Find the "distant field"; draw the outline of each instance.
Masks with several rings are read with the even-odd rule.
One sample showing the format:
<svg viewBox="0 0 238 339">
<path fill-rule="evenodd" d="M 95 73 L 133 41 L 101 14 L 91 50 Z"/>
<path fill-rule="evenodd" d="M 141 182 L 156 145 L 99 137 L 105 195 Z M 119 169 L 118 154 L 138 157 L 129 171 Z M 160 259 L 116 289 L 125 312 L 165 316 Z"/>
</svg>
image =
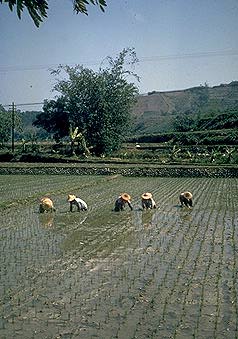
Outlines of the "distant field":
<svg viewBox="0 0 238 339">
<path fill-rule="evenodd" d="M 237 338 L 238 320 L 238 178 L 168 178 L 108 176 L 37 175 L 0 175 L 0 266 L 1 274 L 0 297 L 1 303 L 0 338 L 127 338 Z M 118 214 L 112 211 L 116 197 L 125 190 L 131 195 L 134 208 L 132 212 L 128 209 Z M 88 212 L 70 212 L 66 197 L 70 193 L 77 194 L 89 204 Z M 39 197 L 47 194 L 55 201 L 56 213 L 42 215 L 38 213 Z M 180 208 L 178 200 L 179 192 L 189 189 L 194 195 L 194 208 L 190 210 Z M 152 211 L 141 211 L 140 195 L 147 191 L 152 192 L 158 208 Z"/>
</svg>

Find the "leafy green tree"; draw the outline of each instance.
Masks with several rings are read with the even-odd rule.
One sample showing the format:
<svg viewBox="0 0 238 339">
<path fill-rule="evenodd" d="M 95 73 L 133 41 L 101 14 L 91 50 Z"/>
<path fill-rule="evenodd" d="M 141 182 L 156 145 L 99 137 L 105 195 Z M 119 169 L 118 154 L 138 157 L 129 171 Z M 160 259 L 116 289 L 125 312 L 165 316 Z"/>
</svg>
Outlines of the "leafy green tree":
<svg viewBox="0 0 238 339">
<path fill-rule="evenodd" d="M 5 110 L 3 106 L 0 105 L 0 119 L 1 123 L 0 126 L 0 141 L 3 145 L 3 143 L 8 141 L 10 137 L 11 133 L 11 122 L 12 124 L 11 114 L 10 112 Z"/>
<path fill-rule="evenodd" d="M 107 58 L 108 63 L 104 68 L 100 68 L 98 72 L 79 66 L 72 67 L 68 66 L 61 66 L 51 72 L 57 76 L 63 73 L 66 75 L 66 79 L 57 81 L 54 89 L 62 95 L 55 101 L 46 102 L 43 115 L 38 116 L 38 120 L 34 124 L 58 133 L 59 136 L 69 136 L 69 125 L 74 129 L 78 127 L 78 132 L 83 134 L 86 144 L 90 146 L 96 155 L 109 154 L 118 149 L 123 141 L 126 135 L 130 125 L 131 111 L 138 90 L 133 82 L 129 82 L 128 77 L 132 76 L 138 78 L 138 76 L 123 66 L 128 63 L 132 65 L 137 61 L 136 55 L 133 48 L 127 48 L 122 51 L 115 60 L 111 58 Z M 58 110 L 59 101 L 63 103 L 62 109 Z M 64 125 L 58 120 L 64 120 Z"/>
<path fill-rule="evenodd" d="M 3 145 L 4 142 L 8 142 L 10 138 L 12 130 L 12 126 L 13 122 L 12 117 L 12 112 L 10 109 L 6 111 L 2 105 L 0 105 L 0 122 L 1 120 L 0 127 L 0 141 Z M 19 132 L 22 131 L 22 121 L 19 113 L 21 112 L 17 110 L 14 114 L 14 130 L 15 132 Z"/>
<path fill-rule="evenodd" d="M 33 122 L 33 126 L 41 127 L 49 133 L 54 134 L 55 141 L 59 141 L 61 138 L 69 135 L 69 126 L 70 126 L 69 122 L 68 113 L 66 109 L 65 97 L 61 97 L 56 100 L 45 100 L 43 108 L 43 112 L 38 114 L 35 121 Z"/>
<path fill-rule="evenodd" d="M 175 131 L 183 132 L 192 131 L 195 125 L 195 118 L 191 112 L 187 111 L 182 114 L 176 116 L 173 122 L 173 126 Z"/>
<path fill-rule="evenodd" d="M 32 125 L 33 121 L 37 118 L 35 117 L 42 111 L 20 111 L 18 114 L 21 121 L 21 123 L 22 129 L 21 127 L 20 131 L 18 127 L 15 133 L 15 139 L 19 141 L 20 140 L 25 139 L 26 142 L 32 139 L 32 135 L 35 135 L 38 139 L 42 140 L 49 139 L 51 136 L 47 131 L 41 128 L 37 128 L 33 126 Z"/>
<path fill-rule="evenodd" d="M 49 1 L 43 0 L 0 0 L 0 3 L 7 3 L 11 11 L 13 11 L 13 10 L 16 5 L 17 14 L 20 20 L 24 8 L 28 8 L 27 9 L 36 26 L 39 27 L 41 22 L 47 17 L 48 5 Z M 88 13 L 87 9 L 87 5 L 91 3 L 91 4 L 99 6 L 99 8 L 103 11 L 104 11 L 107 4 L 106 5 L 106 0 L 73 0 L 73 8 L 76 13 L 82 13 L 87 15 Z"/>
</svg>

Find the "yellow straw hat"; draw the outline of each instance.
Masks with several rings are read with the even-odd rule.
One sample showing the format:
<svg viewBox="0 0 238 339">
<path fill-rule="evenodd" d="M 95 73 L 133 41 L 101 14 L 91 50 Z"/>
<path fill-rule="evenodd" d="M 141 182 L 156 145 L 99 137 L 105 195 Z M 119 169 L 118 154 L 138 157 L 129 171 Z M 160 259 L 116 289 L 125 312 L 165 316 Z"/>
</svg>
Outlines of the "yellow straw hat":
<svg viewBox="0 0 238 339">
<path fill-rule="evenodd" d="M 53 208 L 53 202 L 50 198 L 46 197 L 42 197 L 44 198 L 41 198 L 40 203 L 42 205 L 46 208 Z"/>
<path fill-rule="evenodd" d="M 40 202 L 44 204 L 45 202 L 46 204 L 52 202 L 52 200 L 51 199 L 47 197 L 44 197 L 40 199 Z"/>
<path fill-rule="evenodd" d="M 74 195 L 68 195 L 68 201 L 70 202 L 76 199 L 76 196 Z"/>
<path fill-rule="evenodd" d="M 129 194 L 125 193 L 123 193 L 122 195 L 121 193 L 121 198 L 126 201 L 132 200 L 131 199 L 131 198 Z"/>
<path fill-rule="evenodd" d="M 146 200 L 147 199 L 151 199 L 152 198 L 152 194 L 148 192 L 144 193 L 143 193 L 141 197 L 141 198 Z"/>
</svg>

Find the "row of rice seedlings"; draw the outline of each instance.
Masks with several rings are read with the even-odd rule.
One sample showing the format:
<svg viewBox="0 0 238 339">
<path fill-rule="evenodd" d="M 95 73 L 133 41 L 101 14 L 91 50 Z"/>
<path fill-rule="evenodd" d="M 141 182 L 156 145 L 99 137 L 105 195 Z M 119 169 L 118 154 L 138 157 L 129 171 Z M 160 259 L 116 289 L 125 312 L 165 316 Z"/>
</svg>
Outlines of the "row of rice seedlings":
<svg viewBox="0 0 238 339">
<path fill-rule="evenodd" d="M 197 303 L 194 299 L 195 295 L 191 295 L 192 293 L 194 284 L 196 280 L 195 276 L 196 272 L 199 268 L 199 259 L 202 253 L 205 246 L 205 241 L 207 237 L 207 232 L 209 223 L 210 215 L 205 215 L 203 210 L 201 215 L 200 211 L 196 211 L 195 217 L 193 221 L 196 221 L 196 225 L 197 232 L 195 232 L 190 244 L 191 252 L 187 252 L 187 257 L 186 255 L 184 259 L 183 272 L 182 278 L 185 278 L 187 275 L 187 280 L 185 284 L 186 288 L 183 292 L 180 298 L 183 306 L 182 311 L 177 318 L 177 324 L 174 330 L 174 337 L 176 337 L 178 333 L 182 331 L 186 331 L 188 326 L 191 327 L 191 322 L 190 324 L 184 321 L 184 319 L 191 306 L 195 307 Z M 209 199 L 210 188 L 212 183 L 210 182 L 202 193 L 206 195 L 206 199 Z M 207 226 L 205 229 L 200 225 L 207 224 Z M 178 282 L 178 286 L 183 284 Z M 201 210 L 203 205 L 200 205 Z"/>
<path fill-rule="evenodd" d="M 194 272 L 194 271 L 193 270 L 193 272 Z M 190 280 L 191 280 L 191 279 L 190 278 Z"/>
<path fill-rule="evenodd" d="M 138 279 L 137 285 L 138 295 L 135 295 L 133 308 L 131 306 L 131 312 L 135 312 L 135 309 L 143 298 L 147 299 L 145 294 L 146 286 L 150 285 L 153 280 L 154 276 L 154 271 L 150 267 L 151 261 L 151 257 L 155 256 L 158 250 L 156 240 L 154 245 L 152 241 L 152 235 L 146 233 L 146 236 L 143 236 L 143 240 L 144 241 L 140 240 L 139 247 L 143 250 L 137 251 L 137 255 L 139 256 L 140 260 L 140 270 L 138 274 L 139 281 Z M 133 273 L 135 277 L 135 272 L 133 272 L 133 267 L 132 265 L 130 271 L 130 275 L 134 280 Z M 159 234 L 155 232 L 154 236 L 159 237 Z M 130 282 L 134 285 L 133 281 L 130 277 Z M 154 228 L 158 225 L 154 224 Z M 164 217 L 164 215 L 161 216 Z M 141 233 L 140 236 L 141 239 Z M 155 216 L 156 212 L 154 215 Z"/>
<path fill-rule="evenodd" d="M 232 270 L 232 296 L 231 298 L 234 309 L 235 317 L 235 327 L 234 325 L 235 338 L 237 338 L 238 328 L 238 288 L 237 284 L 238 278 L 238 262 L 237 258 L 238 248 L 237 244 L 238 240 L 238 220 L 237 209 L 238 211 L 237 204 L 237 189 L 235 194 L 230 197 L 232 215 L 231 218 L 231 232 L 232 232 L 231 236 L 232 258 L 233 265 Z"/>
<path fill-rule="evenodd" d="M 28 227 L 31 226 L 24 221 L 27 216 L 32 222 L 31 215 L 23 214 L 22 213 L 17 217 L 18 228 L 11 232 L 9 238 L 12 239 L 10 244 L 8 243 L 5 253 L 1 253 L 1 261 L 5 262 L 8 265 L 3 276 L 5 278 L 2 281 L 5 287 L 5 291 L 3 291 L 4 300 L 3 309 L 4 319 L 7 321 L 13 320 L 16 316 L 16 311 L 19 318 L 22 311 L 31 299 L 31 295 L 25 292 L 29 291 L 34 281 L 34 277 L 31 272 L 34 266 L 37 268 L 42 266 L 46 261 L 48 255 L 48 259 L 53 256 L 48 254 L 53 253 L 51 254 L 55 255 L 54 247 L 53 244 L 55 240 L 54 238 L 49 239 L 49 243 L 45 243 L 45 237 L 42 238 L 42 234 L 36 229 L 34 222 L 32 227 Z M 56 250 L 59 245 L 55 245 Z M 9 289 L 9 293 L 5 292 Z"/>
<path fill-rule="evenodd" d="M 176 290 L 176 287 L 180 277 L 181 272 L 183 272 L 183 268 L 181 264 L 181 260 L 182 262 L 185 254 L 187 258 L 190 252 L 184 245 L 184 239 L 187 238 L 186 234 L 192 233 L 196 234 L 197 230 L 196 228 L 194 229 L 193 225 L 189 222 L 189 228 L 184 230 L 185 225 L 179 225 L 179 227 L 183 226 L 183 233 L 182 233 L 180 228 L 177 230 L 180 232 L 176 232 L 177 244 L 176 248 L 177 252 L 172 255 L 168 253 L 170 258 L 173 258 L 168 265 L 167 263 L 167 268 L 163 283 L 162 285 L 159 285 L 161 294 L 163 295 L 166 289 L 168 294 L 164 301 L 161 295 L 156 297 L 160 302 L 155 302 L 156 299 L 152 299 L 153 306 L 152 310 L 157 313 L 151 317 L 151 313 L 146 317 L 147 321 L 145 322 L 149 327 L 153 328 L 154 335 L 159 329 L 161 333 L 164 324 L 166 324 L 165 317 L 167 313 L 167 308 L 169 304 L 173 304 L 172 298 L 173 294 Z M 161 308 L 160 304 L 165 305 L 162 307 L 163 311 L 162 314 L 162 318 L 158 319 L 158 309 Z M 181 304 L 177 302 L 181 299 L 177 298 L 176 301 L 176 305 L 177 311 L 181 305 Z M 179 243 L 178 239 L 181 234 L 183 235 L 182 242 Z M 163 284 L 170 282 L 171 280 L 171 284 L 167 286 Z M 173 234 L 171 234 L 173 240 Z M 190 237 L 194 238 L 194 235 Z M 175 273 L 175 272 L 177 272 L 177 277 Z M 142 328 L 140 328 L 138 334 Z M 150 320 L 153 319 L 153 321 Z"/>
<path fill-rule="evenodd" d="M 147 301 L 147 303 L 142 306 L 143 308 L 143 313 L 140 319 L 139 320 L 137 325 L 141 324 L 142 327 L 144 327 L 144 321 L 141 320 L 144 318 L 144 310 L 145 308 L 148 312 L 147 308 L 153 308 L 153 297 L 151 300 L 151 296 L 148 292 L 152 289 L 150 285 L 155 286 L 154 277 L 154 271 L 156 270 L 161 276 L 161 259 L 158 267 L 155 265 L 151 271 L 151 279 L 148 277 L 144 284 L 145 285 L 141 288 L 141 292 L 144 297 Z M 174 232 L 173 232 L 171 238 L 169 234 L 168 237 L 170 241 L 174 241 L 176 238 Z M 171 269 L 170 265 L 167 265 L 167 270 L 165 274 L 165 278 L 166 277 L 166 273 L 168 273 Z M 169 253 L 166 250 L 163 254 L 159 253 L 160 256 L 165 256 Z M 167 250 L 171 250 L 172 246 L 171 247 L 172 243 L 170 243 L 167 249 Z M 179 227 L 178 229 L 176 225 L 176 233 L 179 234 Z M 136 334 L 137 332 L 139 333 L 141 329 L 138 332 L 138 325 L 136 328 Z M 174 228 L 175 224 L 169 227 Z M 151 256 L 152 257 L 154 257 L 153 253 L 152 251 Z M 160 300 L 161 304 L 162 303 L 164 301 Z M 165 227 L 167 225 L 161 224 Z M 160 235 L 161 234 L 156 235 L 159 237 Z M 176 259 L 176 256 L 172 257 Z M 142 277 L 143 275 L 143 269 L 142 271 Z M 157 324 L 158 322 L 158 316 L 157 318 Z M 147 257 L 150 257 L 148 254 L 147 255 Z M 168 229 L 168 233 L 170 232 Z M 162 286 L 158 286 L 161 287 L 162 289 Z M 163 280 L 166 281 L 166 280 L 167 279 Z"/>
<path fill-rule="evenodd" d="M 30 175 L 11 175 L 7 176 L 0 176 L 0 191 L 5 192 L 1 196 L 0 200 L 0 204 L 2 207 L 20 204 L 27 204 L 35 202 L 38 203 L 39 199 L 44 195 L 49 195 L 57 201 L 57 197 L 62 194 L 65 194 L 65 201 L 67 195 L 72 191 L 74 192 L 81 191 L 91 186 L 97 185 L 98 183 L 107 181 L 107 177 L 87 176 L 71 176 L 51 175 L 53 176 L 41 175 L 36 176 Z"/>
<path fill-rule="evenodd" d="M 161 258 L 158 254 L 154 255 L 150 252 L 145 252 L 141 251 L 134 253 L 129 251 L 125 256 L 128 260 L 127 265 L 120 266 L 121 261 L 115 262 L 115 256 L 100 266 L 102 259 L 98 260 L 99 268 L 89 273 L 86 267 L 81 266 L 75 269 L 67 270 L 71 262 L 75 265 L 72 260 L 65 260 L 65 266 L 55 278 L 50 273 L 48 266 L 44 274 L 48 275 L 45 281 L 45 286 L 41 285 L 43 276 L 39 276 L 39 281 L 36 289 L 39 293 L 41 290 L 44 294 L 38 297 L 39 301 L 39 308 L 36 314 L 36 318 L 40 323 L 40 314 L 43 314 L 42 323 L 47 329 L 52 331 L 57 329 L 56 333 L 65 333 L 69 331 L 73 332 L 76 338 L 78 333 L 82 334 L 81 329 L 85 330 L 85 334 L 88 338 L 91 334 L 99 333 L 107 335 L 114 333 L 116 329 L 120 328 L 125 330 L 127 328 L 123 324 L 123 315 L 127 317 L 123 308 L 118 309 L 118 304 L 122 304 L 123 300 L 132 292 L 137 301 L 136 307 L 132 310 L 141 314 L 147 302 L 143 299 L 147 297 L 146 293 L 142 292 L 142 297 L 139 295 L 138 290 L 135 286 L 142 286 L 137 284 L 137 277 L 143 282 L 143 272 L 147 272 L 145 275 L 145 282 L 148 286 L 152 286 L 150 282 L 154 279 L 152 272 L 149 267 L 155 265 Z M 49 302 L 49 296 L 52 296 L 52 300 L 60 301 L 61 295 L 67 295 L 67 299 L 63 303 L 61 309 L 61 314 L 56 322 L 53 318 L 57 316 L 57 312 L 54 313 L 51 305 L 44 305 L 44 302 Z M 152 232 L 151 228 L 149 232 L 148 242 L 146 238 L 141 242 L 146 250 L 146 246 L 155 249 L 157 245 L 152 236 L 156 236 L 156 232 Z M 120 284 L 110 283 L 110 279 L 114 279 L 116 275 L 122 277 Z M 51 269 L 57 272 L 59 265 L 60 267 L 62 262 L 60 259 Z M 58 291 L 52 291 L 52 286 L 57 286 L 57 280 L 60 280 L 60 285 Z M 52 313 L 50 322 L 45 323 L 50 311 Z M 136 212 L 136 223 L 140 221 L 139 214 Z M 111 300 L 114 306 L 113 313 L 110 306 Z M 77 314 L 76 310 L 83 314 L 83 318 Z M 92 268 L 95 269 L 95 261 L 92 261 Z M 144 236 L 141 231 L 135 235 Z M 166 214 L 166 207 L 168 200 L 164 206 L 164 211 Z M 126 293 L 121 294 L 126 286 Z M 71 330 L 67 328 L 67 317 L 69 326 Z M 164 252 L 164 256 L 168 256 L 168 252 Z M 154 220 L 159 220 L 156 216 L 156 211 Z M 172 228 L 170 236 L 174 235 Z M 160 229 L 163 229 L 163 225 L 160 225 Z M 153 291 L 147 288 L 145 291 Z M 75 324 L 78 318 L 79 324 Z M 118 254 L 121 254 L 119 247 Z M 131 252 L 134 256 L 129 256 Z M 158 267 L 157 274 L 160 273 Z M 138 305 L 142 305 L 139 309 Z M 136 316 L 136 312 L 132 315 Z M 140 225 L 140 230 L 143 230 Z"/>
<path fill-rule="evenodd" d="M 216 232 L 215 244 L 216 246 L 216 257 L 213 261 L 210 271 L 211 271 L 209 279 L 213 278 L 215 287 L 211 289 L 216 297 L 217 295 L 216 307 L 211 318 L 213 319 L 214 325 L 214 331 L 213 336 L 216 337 L 222 333 L 225 337 L 227 334 L 232 337 L 233 334 L 236 333 L 234 329 L 234 322 L 236 318 L 237 320 L 236 312 L 232 311 L 231 294 L 229 291 L 229 288 L 226 288 L 226 300 L 224 293 L 224 287 L 227 283 L 224 279 L 224 275 L 228 271 L 225 269 L 226 265 L 225 260 L 225 245 L 227 249 L 229 247 L 227 243 L 224 243 L 225 239 L 225 234 L 229 227 L 226 221 L 230 214 L 229 204 L 225 203 L 221 197 L 218 202 L 218 208 L 219 212 L 214 219 L 215 224 L 218 225 Z M 231 190 L 227 188 L 226 196 L 224 200 L 232 201 L 234 196 L 234 192 L 231 196 Z M 220 194 L 223 197 L 226 190 L 226 186 L 229 180 L 227 182 L 223 181 L 223 185 L 221 185 Z M 202 330 L 204 331 L 204 322 L 203 320 Z M 229 278 L 230 280 L 230 273 Z"/>
<path fill-rule="evenodd" d="M 221 312 L 221 304 L 225 301 L 221 300 L 223 299 L 221 284 L 222 276 L 222 267 L 225 267 L 224 256 L 225 235 L 226 223 L 226 214 L 228 214 L 227 209 L 222 209 L 221 207 L 219 215 L 218 212 L 214 221 L 215 225 L 217 225 L 216 237 L 217 239 L 216 244 L 217 242 L 217 255 L 218 257 L 216 262 L 214 259 L 214 263 L 216 266 L 214 272 L 216 268 L 217 270 L 215 285 L 214 289 L 217 297 L 216 302 L 216 307 L 214 317 L 215 317 L 214 324 L 214 328 L 213 337 L 215 338 L 219 336 L 218 325 L 219 322 L 224 315 Z M 225 181 L 223 181 L 221 191 L 224 192 L 225 190 Z M 219 202 L 222 208 L 223 203 L 221 198 Z M 228 198 L 228 191 L 226 198 Z M 225 324 L 222 326 L 226 326 Z"/>
<path fill-rule="evenodd" d="M 213 256 L 216 255 L 215 250 L 214 243 L 217 230 L 218 226 L 218 215 L 215 206 L 219 203 L 220 195 L 216 194 L 215 199 L 208 198 L 207 202 L 213 201 L 213 208 L 210 208 L 209 222 L 207 225 L 207 231 L 210 226 L 211 233 L 210 236 L 211 236 L 210 243 L 206 247 L 209 251 L 207 255 L 207 262 L 205 268 L 203 277 L 201 277 L 201 285 L 202 285 L 199 304 L 199 311 L 197 315 L 196 323 L 194 328 L 193 337 L 199 337 L 203 332 L 208 332 L 213 333 L 215 326 L 214 321 L 215 321 L 213 316 L 207 314 L 207 312 L 211 314 L 216 311 L 217 304 L 213 303 L 213 310 L 209 312 L 207 303 L 207 300 L 213 299 L 213 294 L 217 292 L 215 288 L 216 286 L 209 288 L 207 287 L 212 283 L 216 283 L 213 278 L 217 276 L 216 269 L 213 264 Z M 222 186 L 222 181 L 219 181 L 220 187 Z M 205 323 L 206 319 L 208 323 L 206 328 Z M 205 240 L 209 240 L 209 237 Z M 204 252 L 203 257 L 205 258 Z"/>
</svg>

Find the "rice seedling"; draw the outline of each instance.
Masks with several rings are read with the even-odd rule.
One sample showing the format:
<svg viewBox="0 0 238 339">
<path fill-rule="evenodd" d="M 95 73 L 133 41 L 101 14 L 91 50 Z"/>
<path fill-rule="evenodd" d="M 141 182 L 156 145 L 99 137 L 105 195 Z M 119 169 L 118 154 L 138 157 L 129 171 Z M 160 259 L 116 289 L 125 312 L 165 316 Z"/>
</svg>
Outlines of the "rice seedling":
<svg viewBox="0 0 238 339">
<path fill-rule="evenodd" d="M 206 338 L 228 337 L 237 338 L 238 323 L 237 250 L 238 232 L 237 217 L 238 205 L 237 178 L 176 178 L 104 176 L 34 175 L 7 175 L 0 178 L 0 210 L 0 271 L 1 277 L 0 296 L 1 302 L 0 337 L 52 337 L 89 338 L 95 336 L 102 338 L 157 338 L 164 337 L 179 338 L 183 337 Z M 132 197 L 133 211 L 128 210 L 118 213 L 112 211 L 115 200 L 121 192 L 128 192 Z M 83 198 L 88 204 L 88 211 L 69 213 L 67 194 L 75 194 Z M 39 198 L 47 194 L 54 202 L 57 212 L 38 214 Z M 154 210 L 142 211 L 140 197 L 143 192 L 152 192 L 158 207 Z M 180 207 L 178 197 L 184 189 L 193 191 L 194 207 L 190 210 Z"/>
</svg>

